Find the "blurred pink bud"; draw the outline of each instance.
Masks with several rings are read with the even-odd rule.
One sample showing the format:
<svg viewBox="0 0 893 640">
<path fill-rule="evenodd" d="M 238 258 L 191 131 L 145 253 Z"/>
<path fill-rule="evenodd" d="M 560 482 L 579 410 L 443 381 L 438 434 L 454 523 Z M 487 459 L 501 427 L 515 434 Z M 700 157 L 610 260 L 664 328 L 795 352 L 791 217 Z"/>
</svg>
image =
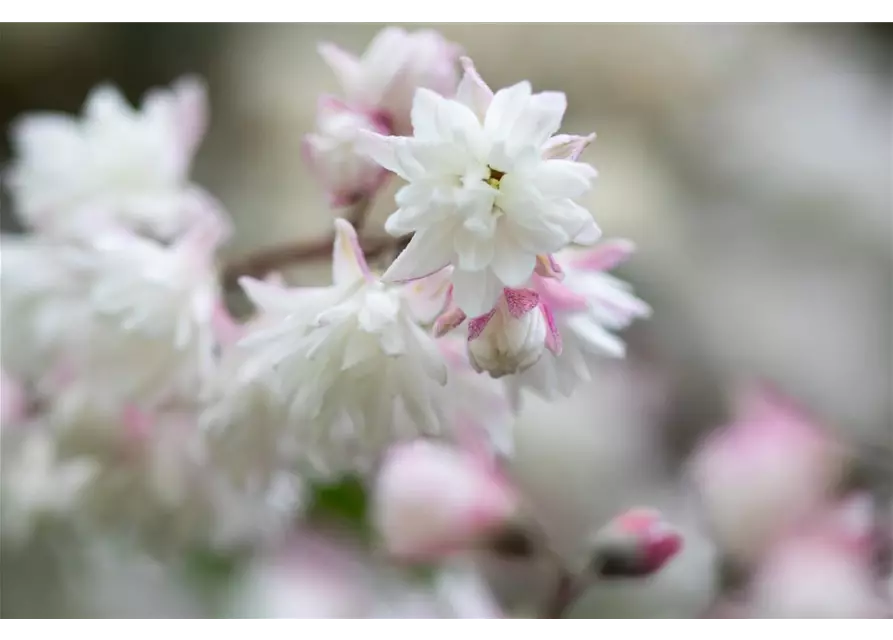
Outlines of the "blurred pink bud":
<svg viewBox="0 0 893 640">
<path fill-rule="evenodd" d="M 468 359 L 476 371 L 489 373 L 494 379 L 523 371 L 537 362 L 546 348 L 559 355 L 561 349 L 560 336 L 549 308 L 541 302 L 539 294 L 531 289 L 515 289 L 505 288 L 495 307 L 485 315 L 471 319 L 468 324 Z"/>
<path fill-rule="evenodd" d="M 691 470 L 706 520 L 716 541 L 723 550 L 739 562 L 750 563 L 758 559 L 770 544 L 822 507 L 841 477 L 843 461 L 842 451 L 821 429 L 772 393 L 765 391 L 744 396 L 739 417 L 732 423 L 709 435 L 694 455 Z"/>
<path fill-rule="evenodd" d="M 487 456 L 428 440 L 417 440 L 394 446 L 387 455 L 377 478 L 374 494 L 374 519 L 376 527 L 389 553 L 396 557 L 411 560 L 421 560 L 441 557 L 455 551 L 475 546 L 501 531 L 518 511 L 519 501 L 515 491 Z"/>
<path fill-rule="evenodd" d="M 27 397 L 23 386 L 14 378 L 10 376 L 0 368 L 0 427 L 5 427 L 17 424 L 21 422 L 25 419 L 27 412 Z"/>
<path fill-rule="evenodd" d="M 682 536 L 665 521 L 659 512 L 651 509 L 637 508 L 628 511 L 616 517 L 597 533 L 593 545 L 593 553 L 592 566 L 601 577 L 638 577 L 650 575 L 656 572 L 680 552 L 683 543 Z"/>
<path fill-rule="evenodd" d="M 827 511 L 810 526 L 800 528 L 774 545 L 759 563 L 749 588 L 748 606 L 751 617 L 760 618 L 881 618 L 892 614 L 874 574 L 868 523 L 854 518 L 852 502 Z"/>
<path fill-rule="evenodd" d="M 380 187 L 387 175 L 384 169 L 364 156 L 356 153 L 355 145 L 359 132 L 366 130 L 384 134 L 388 133 L 386 127 L 369 113 L 352 108 L 339 100 L 331 97 L 323 97 L 319 102 L 317 116 L 317 131 L 306 136 L 303 145 L 304 156 L 312 172 L 329 194 L 330 204 L 334 207 L 348 206 L 372 194 Z"/>
</svg>

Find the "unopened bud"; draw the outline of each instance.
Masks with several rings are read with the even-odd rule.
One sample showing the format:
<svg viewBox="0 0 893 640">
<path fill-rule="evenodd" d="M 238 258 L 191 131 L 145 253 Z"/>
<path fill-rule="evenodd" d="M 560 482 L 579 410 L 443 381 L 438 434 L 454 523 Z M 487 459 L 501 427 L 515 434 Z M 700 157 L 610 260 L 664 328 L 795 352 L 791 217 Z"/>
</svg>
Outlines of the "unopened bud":
<svg viewBox="0 0 893 640">
<path fill-rule="evenodd" d="M 593 544 L 593 557 L 590 566 L 603 578 L 630 577 L 641 577 L 653 574 L 659 570 L 682 549 L 682 536 L 666 523 L 658 511 L 647 509 L 632 509 L 616 517 L 596 534 Z"/>
<path fill-rule="evenodd" d="M 374 495 L 374 517 L 375 525 L 389 553 L 400 558 L 418 560 L 442 557 L 454 551 L 475 546 L 488 540 L 511 521 L 519 506 L 518 495 L 489 460 L 446 444 L 422 439 L 396 446 L 390 450 L 378 475 Z"/>
</svg>

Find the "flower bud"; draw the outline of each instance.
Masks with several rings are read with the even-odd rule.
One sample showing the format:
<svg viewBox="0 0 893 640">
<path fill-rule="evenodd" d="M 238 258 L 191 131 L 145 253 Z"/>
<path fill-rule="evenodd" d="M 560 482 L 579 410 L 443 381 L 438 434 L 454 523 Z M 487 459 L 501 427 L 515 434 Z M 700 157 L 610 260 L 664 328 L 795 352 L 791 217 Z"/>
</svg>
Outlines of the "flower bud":
<svg viewBox="0 0 893 640">
<path fill-rule="evenodd" d="M 682 549 L 682 536 L 666 523 L 659 512 L 648 509 L 631 509 L 615 518 L 598 532 L 593 542 L 593 555 L 591 566 L 602 577 L 608 578 L 621 577 L 639 577 L 651 575 L 659 570 Z"/>
<path fill-rule="evenodd" d="M 303 145 L 304 155 L 316 179 L 320 181 L 329 194 L 331 205 L 335 207 L 348 206 L 375 192 L 383 181 L 387 174 L 382 168 L 367 158 L 356 153 L 354 146 L 359 132 L 365 130 L 387 134 L 385 127 L 368 114 L 350 107 L 335 98 L 325 97 L 319 101 L 317 119 L 317 131 L 306 136 Z"/>
<path fill-rule="evenodd" d="M 540 302 L 538 294 L 530 289 L 506 289 L 494 308 L 486 314 L 469 321 L 468 346 L 469 360 L 476 371 L 481 372 L 485 371 L 495 378 L 523 371 L 537 362 L 546 347 L 560 351 L 560 342 L 549 312 Z"/>
<path fill-rule="evenodd" d="M 454 551 L 472 546 L 489 538 L 506 526 L 518 510 L 519 503 L 517 494 L 487 458 L 440 443 L 423 439 L 394 446 L 387 455 L 377 478 L 374 494 L 374 523 L 388 551 L 396 557 L 416 560 L 441 557 Z"/>
<path fill-rule="evenodd" d="M 691 466 L 694 483 L 697 488 L 704 516 L 715 540 L 722 549 L 740 563 L 747 564 L 759 558 L 769 545 L 824 504 L 841 474 L 841 456 L 834 443 L 820 429 L 779 399 L 766 392 L 746 397 L 740 417 L 731 424 L 710 435 L 696 452 Z"/>
</svg>

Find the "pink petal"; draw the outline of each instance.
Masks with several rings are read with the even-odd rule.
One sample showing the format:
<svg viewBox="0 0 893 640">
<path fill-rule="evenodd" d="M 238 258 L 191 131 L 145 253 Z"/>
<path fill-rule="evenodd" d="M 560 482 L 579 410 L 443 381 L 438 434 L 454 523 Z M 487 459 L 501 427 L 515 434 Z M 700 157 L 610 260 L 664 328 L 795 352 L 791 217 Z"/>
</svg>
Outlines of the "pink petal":
<svg viewBox="0 0 893 640">
<path fill-rule="evenodd" d="M 437 318 L 434 324 L 433 330 L 435 337 L 442 337 L 463 323 L 467 316 L 462 310 L 457 307 L 452 307 Z"/>
<path fill-rule="evenodd" d="M 607 271 L 614 268 L 628 258 L 635 249 L 635 245 L 630 241 L 622 239 L 617 239 L 603 242 L 580 257 L 573 260 L 572 266 L 591 271 Z"/>
<path fill-rule="evenodd" d="M 222 300 L 218 300 L 215 306 L 212 318 L 212 325 L 215 336 L 220 344 L 224 346 L 229 346 L 235 344 L 241 337 L 243 333 L 243 326 L 235 320 L 229 312 Z"/>
<path fill-rule="evenodd" d="M 353 282 L 360 278 L 368 280 L 373 279 L 357 237 L 355 229 L 348 221 L 342 218 L 336 218 L 335 223 L 336 235 L 333 247 L 333 281 L 337 284 Z"/>
<path fill-rule="evenodd" d="M 478 338 L 484 330 L 489 322 L 495 314 L 496 310 L 492 308 L 488 313 L 470 320 L 468 326 L 468 342 Z"/>
<path fill-rule="evenodd" d="M 563 159 L 577 161 L 579 157 L 585 149 L 595 138 L 595 132 L 586 136 L 572 135 L 563 134 L 554 136 L 548 140 L 543 149 L 543 157 L 546 159 Z"/>
<path fill-rule="evenodd" d="M 540 301 L 539 294 L 532 289 L 520 289 L 504 288 L 503 292 L 503 296 L 506 302 L 508 311 L 513 318 L 518 319 L 538 306 Z"/>
<path fill-rule="evenodd" d="M 544 255 L 538 255 L 535 268 L 535 273 L 544 278 L 551 278 L 563 281 L 564 273 L 562 268 L 550 253 Z"/>
<path fill-rule="evenodd" d="M 323 95 L 318 99 L 317 110 L 318 118 L 323 118 L 341 113 L 347 111 L 351 111 L 351 109 L 342 99 L 329 95 Z"/>
<path fill-rule="evenodd" d="M 560 355 L 562 351 L 562 339 L 551 310 L 547 304 L 541 303 L 540 308 L 546 321 L 547 333 L 545 344 L 548 349 L 556 356 Z"/>
<path fill-rule="evenodd" d="M 351 93 L 358 82 L 361 71 L 361 64 L 356 56 L 331 43 L 320 43 L 317 48 L 318 52 L 323 59 L 333 71 L 342 87 L 347 93 Z"/>
<path fill-rule="evenodd" d="M 122 421 L 125 429 L 125 433 L 132 439 L 137 442 L 142 441 L 149 436 L 154 420 L 150 414 L 140 409 L 134 405 L 129 404 L 124 407 L 122 414 Z"/>
</svg>

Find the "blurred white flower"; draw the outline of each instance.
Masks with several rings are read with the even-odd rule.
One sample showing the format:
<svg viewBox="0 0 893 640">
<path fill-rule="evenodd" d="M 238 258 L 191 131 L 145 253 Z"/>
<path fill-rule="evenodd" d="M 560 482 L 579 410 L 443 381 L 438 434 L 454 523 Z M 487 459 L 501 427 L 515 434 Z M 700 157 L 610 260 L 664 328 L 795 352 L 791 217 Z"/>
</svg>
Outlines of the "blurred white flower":
<svg viewBox="0 0 893 640">
<path fill-rule="evenodd" d="M 104 85 L 93 90 L 87 98 L 82 117 L 50 113 L 26 114 L 12 126 L 12 142 L 15 159 L 8 175 L 8 182 L 16 211 L 28 227 L 56 233 L 84 233 L 114 223 L 168 238 L 174 236 L 199 214 L 209 196 L 189 182 L 189 165 L 206 128 L 207 110 L 204 84 L 194 78 L 181 78 L 169 89 L 156 89 L 147 94 L 140 110 L 133 109 L 117 89 Z"/>
<path fill-rule="evenodd" d="M 629 256 L 633 249 L 632 244 L 621 239 L 602 242 L 591 250 L 566 249 L 552 258 L 540 258 L 531 285 L 538 293 L 542 302 L 551 312 L 561 339 L 561 351 L 552 357 L 541 359 L 527 370 L 507 379 L 511 401 L 517 408 L 523 388 L 529 388 L 548 398 L 554 398 L 556 391 L 568 397 L 581 382 L 589 382 L 601 356 L 622 357 L 626 354 L 623 341 L 610 332 L 626 328 L 635 318 L 648 318 L 651 313 L 650 306 L 634 295 L 629 284 L 606 273 Z"/>
<path fill-rule="evenodd" d="M 425 440 L 417 440 L 394 446 L 385 458 L 377 476 L 373 497 L 374 524 L 388 552 L 395 557 L 410 560 L 437 558 L 474 546 L 499 532 L 518 512 L 520 498 L 486 453 L 462 450 L 443 443 Z"/>
<path fill-rule="evenodd" d="M 223 231 L 214 219 L 197 224 L 170 246 L 126 232 L 108 232 L 99 235 L 94 242 L 93 273 L 86 301 L 90 310 L 89 331 L 71 346 L 71 354 L 78 376 L 76 382 L 116 399 L 150 404 L 167 401 L 174 397 L 194 397 L 200 384 L 210 373 L 214 364 L 215 322 L 219 296 L 214 252 Z"/>
<path fill-rule="evenodd" d="M 89 307 L 86 300 L 92 265 L 86 247 L 74 243 L 69 244 L 45 237 L 3 234 L 0 244 L 2 263 L 0 267 L 0 284 L 2 288 L 2 303 L 0 307 L 0 324 L 2 328 L 2 361 L 7 372 L 23 380 L 38 382 L 56 366 L 67 345 L 82 336 L 89 318 Z"/>
<path fill-rule="evenodd" d="M 332 287 L 288 290 L 244 277 L 241 282 L 251 300 L 274 320 L 249 332 L 236 347 L 245 353 L 231 392 L 236 398 L 242 393 L 256 393 L 256 384 L 267 385 L 288 410 L 288 428 L 297 443 L 301 460 L 320 473 L 331 474 L 368 469 L 392 442 L 422 434 L 436 434 L 445 428 L 444 411 L 432 389 L 446 384 L 446 367 L 434 341 L 415 322 L 398 287 L 387 287 L 370 273 L 351 224 L 339 218 L 336 222 Z"/>
<path fill-rule="evenodd" d="M 424 29 L 409 33 L 398 27 L 387 27 L 379 32 L 360 58 L 330 43 L 319 45 L 320 54 L 336 75 L 342 87 L 347 102 L 385 119 L 391 131 L 402 135 L 411 131 L 410 110 L 416 89 L 423 87 L 449 97 L 455 92 L 458 81 L 456 63 L 461 51 L 459 46 L 446 40 L 436 30 Z"/>
<path fill-rule="evenodd" d="M 468 324 L 468 356 L 471 364 L 477 372 L 487 372 L 493 379 L 525 371 L 538 361 L 547 346 L 554 353 L 561 353 L 561 341 L 548 308 L 542 305 L 538 293 L 529 289 L 512 289 L 506 288 L 493 309 L 486 314 L 470 320 Z"/>
<path fill-rule="evenodd" d="M 78 509 L 83 490 L 98 471 L 95 462 L 86 458 L 63 460 L 58 457 L 53 435 L 36 423 L 17 435 L 16 440 L 4 437 L 3 446 L 2 482 L 0 486 L 2 493 L 0 527 L 3 537 L 15 543 L 23 543 L 41 521 L 66 516 Z"/>
<path fill-rule="evenodd" d="M 844 452 L 828 434 L 784 400 L 769 390 L 761 390 L 742 396 L 738 415 L 732 423 L 709 435 L 696 451 L 690 465 L 691 476 L 696 488 L 703 515 L 717 544 L 734 559 L 743 563 L 753 563 L 775 541 L 823 506 L 842 477 Z"/>
<path fill-rule="evenodd" d="M 360 132 L 365 130 L 386 133 L 387 129 L 379 122 L 365 113 L 352 109 L 349 105 L 331 97 L 324 97 L 319 102 L 317 117 L 317 131 L 306 135 L 302 149 L 311 171 L 328 192 L 331 206 L 336 207 L 348 206 L 372 195 L 387 177 L 387 172 L 374 162 L 358 153 L 355 147 Z"/>
<path fill-rule="evenodd" d="M 409 182 L 396 195 L 398 210 L 387 219 L 386 228 L 393 236 L 415 232 L 409 244 L 383 276 L 386 281 L 404 281 L 424 277 L 450 264 L 455 266 L 452 279 L 457 306 L 472 317 L 486 313 L 496 302 L 504 287 L 523 287 L 534 270 L 537 255 L 555 252 L 574 242 L 589 244 L 600 234 L 589 212 L 573 201 L 588 190 L 597 172 L 590 166 L 553 154 L 574 151 L 573 145 L 556 144 L 551 137 L 559 128 L 567 104 L 563 92 L 531 93 L 531 85 L 525 81 L 493 94 L 475 72 L 470 60 L 463 59 L 467 70 L 454 100 L 422 88 L 416 92 L 412 109 L 413 137 L 390 137 L 365 132 L 358 148 L 387 169 Z"/>
</svg>

